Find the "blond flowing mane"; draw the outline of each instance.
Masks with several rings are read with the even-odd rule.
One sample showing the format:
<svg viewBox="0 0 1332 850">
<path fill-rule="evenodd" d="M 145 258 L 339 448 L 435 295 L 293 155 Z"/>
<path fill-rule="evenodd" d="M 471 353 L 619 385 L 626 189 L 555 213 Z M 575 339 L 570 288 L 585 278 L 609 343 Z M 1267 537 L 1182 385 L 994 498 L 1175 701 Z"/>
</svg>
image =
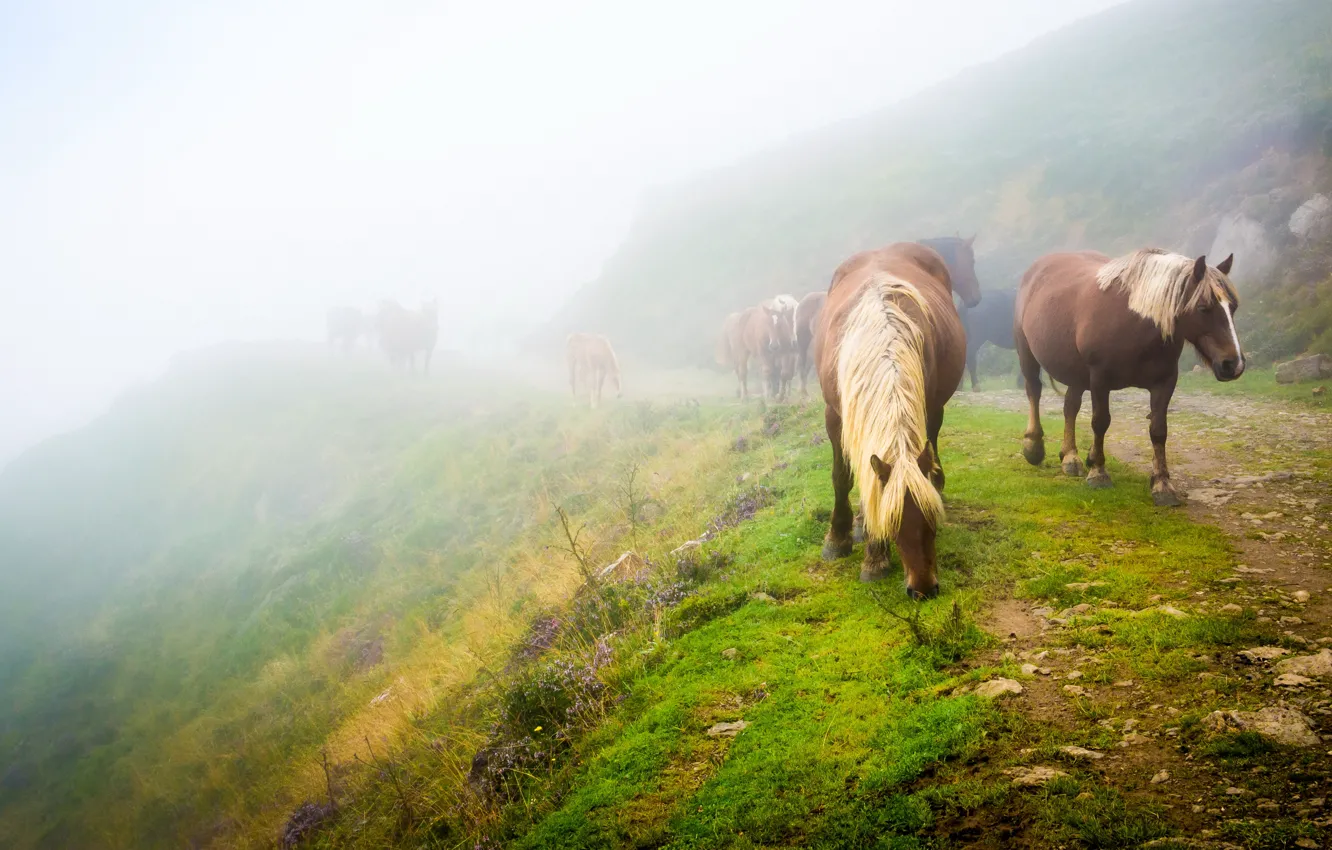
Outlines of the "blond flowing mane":
<svg viewBox="0 0 1332 850">
<path fill-rule="evenodd" d="M 900 528 L 906 495 L 911 493 L 927 521 L 936 526 L 945 511 L 939 493 L 919 467 L 918 459 L 927 446 L 922 330 L 901 306 L 905 301 L 915 305 L 922 314 L 929 315 L 924 299 L 912 284 L 885 273 L 877 273 L 867 282 L 847 317 L 838 351 L 837 378 L 842 404 L 842 440 L 844 453 L 860 486 L 865 526 L 869 538 L 879 540 L 894 536 Z M 891 467 L 887 483 L 881 486 L 870 459 L 876 454 Z"/>
<path fill-rule="evenodd" d="M 1160 329 L 1164 338 L 1172 337 L 1176 319 L 1183 314 L 1204 305 L 1210 300 L 1234 306 L 1238 306 L 1238 296 L 1226 276 L 1213 267 L 1207 266 L 1205 284 L 1191 288 L 1195 259 L 1149 247 L 1109 261 L 1097 273 L 1097 282 L 1102 291 L 1114 286 L 1129 295 L 1129 309 L 1150 320 Z"/>
</svg>

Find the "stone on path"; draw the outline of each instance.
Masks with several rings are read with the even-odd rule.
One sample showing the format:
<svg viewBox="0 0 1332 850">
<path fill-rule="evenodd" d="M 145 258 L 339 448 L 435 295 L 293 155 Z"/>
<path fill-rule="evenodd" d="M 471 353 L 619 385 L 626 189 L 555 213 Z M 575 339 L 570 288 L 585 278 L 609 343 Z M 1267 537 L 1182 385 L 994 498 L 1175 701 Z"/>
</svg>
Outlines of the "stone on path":
<svg viewBox="0 0 1332 850">
<path fill-rule="evenodd" d="M 1251 663 L 1271 661 L 1289 654 L 1289 651 L 1283 648 L 1274 646 L 1262 646 L 1240 651 L 1238 654 L 1241 658 Z"/>
<path fill-rule="evenodd" d="M 1313 680 L 1304 676 L 1290 673 L 1278 675 L 1274 681 L 1274 686 L 1297 688 L 1312 684 Z"/>
<path fill-rule="evenodd" d="M 1317 746 L 1321 740 L 1314 730 L 1312 722 L 1307 716 L 1294 709 L 1269 706 L 1256 711 L 1215 711 L 1203 718 L 1202 725 L 1213 732 L 1254 732 L 1278 743 L 1290 746 Z"/>
<path fill-rule="evenodd" d="M 743 720 L 731 722 L 722 722 L 715 724 L 706 731 L 707 736 L 716 738 L 721 737 L 734 737 L 746 728 L 750 724 Z"/>
<path fill-rule="evenodd" d="M 1076 685 L 1063 685 L 1063 691 L 1071 696 L 1077 697 L 1086 696 L 1088 692 L 1083 688 Z"/>
<path fill-rule="evenodd" d="M 1072 758 L 1091 761 L 1103 759 L 1105 756 L 1103 753 L 1077 746 L 1066 746 L 1060 748 L 1060 752 Z"/>
<path fill-rule="evenodd" d="M 1004 678 L 997 678 L 985 682 L 976 687 L 975 692 L 977 696 L 995 699 L 1011 694 L 1015 695 L 1023 693 L 1023 686 L 1015 680 Z"/>
<path fill-rule="evenodd" d="M 1274 668 L 1280 673 L 1286 673 L 1309 677 L 1325 677 L 1332 676 L 1332 649 L 1324 648 L 1314 655 L 1294 657 L 1278 662 Z"/>
<path fill-rule="evenodd" d="M 1014 768 L 1003 771 L 1003 773 L 1012 777 L 1012 783 L 1014 787 L 1042 787 L 1054 779 L 1069 776 L 1066 772 L 1046 766 Z"/>
<path fill-rule="evenodd" d="M 1150 783 L 1153 784 L 1161 784 L 1169 780 L 1170 776 L 1169 772 L 1165 770 L 1161 770 L 1151 778 Z"/>
</svg>

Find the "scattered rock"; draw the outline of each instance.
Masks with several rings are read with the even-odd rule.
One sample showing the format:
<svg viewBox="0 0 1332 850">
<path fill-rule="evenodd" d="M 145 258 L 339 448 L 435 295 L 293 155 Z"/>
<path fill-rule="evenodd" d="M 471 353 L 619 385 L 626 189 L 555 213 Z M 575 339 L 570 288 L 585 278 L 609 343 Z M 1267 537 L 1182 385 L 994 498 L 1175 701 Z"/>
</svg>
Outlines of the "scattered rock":
<svg viewBox="0 0 1332 850">
<path fill-rule="evenodd" d="M 1077 746 L 1066 746 L 1060 748 L 1060 752 L 1072 758 L 1091 761 L 1099 760 L 1105 757 L 1103 753 Z"/>
<path fill-rule="evenodd" d="M 1240 658 L 1250 663 L 1255 663 L 1271 661 L 1289 654 L 1289 651 L 1283 648 L 1274 646 L 1262 646 L 1240 651 L 1238 654 Z"/>
<path fill-rule="evenodd" d="M 1189 616 L 1189 614 L 1171 605 L 1161 605 L 1155 610 L 1162 614 L 1176 618 L 1185 618 Z"/>
<path fill-rule="evenodd" d="M 1290 673 L 1278 675 L 1274 681 L 1274 686 L 1297 688 L 1312 684 L 1313 680 L 1301 675 Z"/>
<path fill-rule="evenodd" d="M 1314 732 L 1312 721 L 1302 713 L 1293 709 L 1270 706 L 1256 711 L 1215 711 L 1203 718 L 1202 727 L 1214 732 L 1250 731 L 1271 739 L 1275 742 L 1292 746 L 1317 746 L 1320 742 L 1319 736 Z"/>
<path fill-rule="evenodd" d="M 1169 780 L 1170 776 L 1169 772 L 1165 770 L 1161 770 L 1152 777 L 1150 781 L 1151 784 L 1161 784 Z"/>
<path fill-rule="evenodd" d="M 1295 842 L 1295 846 L 1301 848 L 1306 848 L 1309 850 L 1316 850 L 1319 846 L 1315 840 L 1308 838 L 1298 838 Z"/>
<path fill-rule="evenodd" d="M 726 737 L 735 737 L 749 725 L 745 720 L 730 722 L 722 722 L 715 724 L 706 731 L 706 735 L 713 738 Z"/>
<path fill-rule="evenodd" d="M 1225 505 L 1236 493 L 1218 488 L 1198 488 L 1188 491 L 1187 495 L 1190 501 L 1195 501 L 1214 506 Z"/>
<path fill-rule="evenodd" d="M 1122 724 L 1122 729 L 1125 733 L 1132 732 L 1138 725 L 1139 721 L 1135 718 L 1129 718 Z"/>
<path fill-rule="evenodd" d="M 1301 618 L 1294 616 L 1284 616 L 1279 619 L 1279 623 L 1283 625 L 1300 625 L 1304 622 Z"/>
<path fill-rule="evenodd" d="M 1324 648 L 1314 655 L 1290 658 L 1277 663 L 1275 667 L 1278 672 L 1310 677 L 1325 677 L 1332 676 L 1332 649 Z"/>
<path fill-rule="evenodd" d="M 1265 799 L 1257 801 L 1257 808 L 1261 810 L 1272 811 L 1279 811 L 1281 807 L 1279 803 L 1269 799 Z"/>
<path fill-rule="evenodd" d="M 1049 607 L 1038 607 L 1033 609 L 1032 610 L 1032 614 L 1039 617 L 1046 618 L 1050 617 L 1053 613 L 1053 609 Z"/>
<path fill-rule="evenodd" d="M 1316 354 L 1311 356 L 1297 358 L 1277 365 L 1275 369 L 1275 379 L 1277 383 L 1294 383 L 1317 380 L 1332 377 L 1332 358 L 1324 354 Z"/>
<path fill-rule="evenodd" d="M 1092 606 L 1086 602 L 1081 604 L 1065 609 L 1057 615 L 1057 619 L 1066 620 L 1078 615 L 1085 614 L 1092 610 Z"/>
<path fill-rule="evenodd" d="M 721 653 L 722 657 L 728 660 L 734 660 L 738 654 L 738 650 L 734 647 L 725 649 Z"/>
<path fill-rule="evenodd" d="M 1011 694 L 1021 694 L 1024 690 L 1022 685 L 1015 680 L 1004 678 L 997 678 L 982 683 L 974 690 L 977 696 L 995 699 Z"/>
<path fill-rule="evenodd" d="M 1068 583 L 1064 585 L 1065 589 L 1078 592 L 1085 592 L 1093 588 L 1104 587 L 1108 586 L 1107 582 L 1097 581 L 1081 582 Z"/>
<path fill-rule="evenodd" d="M 1223 606 L 1219 609 L 1222 613 L 1229 614 L 1242 614 L 1245 609 L 1241 606 L 1234 603 L 1230 603 Z"/>
<path fill-rule="evenodd" d="M 1150 738 L 1137 732 L 1130 732 L 1124 736 L 1119 745 L 1122 748 L 1144 744 L 1150 742 Z"/>
<path fill-rule="evenodd" d="M 1030 676 L 1038 674 L 1039 668 L 1035 665 L 1027 662 L 1020 667 L 1022 674 Z"/>
<path fill-rule="evenodd" d="M 1310 595 L 1308 591 L 1302 589 L 1300 590 L 1296 590 L 1292 595 L 1292 599 L 1296 602 L 1302 604 L 1306 603 L 1310 600 Z"/>
<path fill-rule="evenodd" d="M 1003 771 L 1006 775 L 1012 776 L 1012 783 L 1014 787 L 1042 787 L 1054 779 L 1069 776 L 1066 772 L 1054 768 L 1043 766 L 1014 768 Z"/>
<path fill-rule="evenodd" d="M 1121 680 L 1113 683 L 1113 687 L 1120 688 L 1130 688 L 1134 686 L 1134 682 L 1130 680 Z"/>
<path fill-rule="evenodd" d="M 1087 695 L 1087 691 L 1082 687 L 1074 685 L 1063 685 L 1063 691 L 1067 694 L 1074 697 L 1081 697 Z"/>
<path fill-rule="evenodd" d="M 1227 787 L 1224 793 L 1229 796 L 1244 796 L 1250 793 L 1244 789 L 1237 787 Z"/>
</svg>

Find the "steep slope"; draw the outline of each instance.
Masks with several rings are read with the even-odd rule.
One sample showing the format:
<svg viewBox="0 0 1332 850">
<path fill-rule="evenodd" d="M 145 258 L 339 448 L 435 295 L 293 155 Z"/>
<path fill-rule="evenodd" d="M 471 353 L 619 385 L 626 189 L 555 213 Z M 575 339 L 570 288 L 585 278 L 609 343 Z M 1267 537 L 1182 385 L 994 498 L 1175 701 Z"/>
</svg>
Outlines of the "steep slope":
<svg viewBox="0 0 1332 850">
<path fill-rule="evenodd" d="M 773 292 L 821 289 L 835 265 L 854 251 L 896 239 L 979 231 L 978 262 L 984 286 L 1011 286 L 1035 255 L 1058 248 L 1094 246 L 1109 251 L 1155 242 L 1199 252 L 1211 249 L 1228 217 L 1239 211 L 1277 235 L 1319 181 L 1332 115 L 1332 5 L 1316 0 L 1258 3 L 1241 0 L 1138 0 L 1070 26 L 1015 53 L 873 115 L 829 128 L 780 150 L 656 193 L 647 202 L 625 243 L 597 279 L 576 296 L 538 344 L 549 344 L 568 329 L 583 328 L 612 332 L 627 349 L 667 362 L 707 360 L 708 342 L 725 313 Z"/>
</svg>

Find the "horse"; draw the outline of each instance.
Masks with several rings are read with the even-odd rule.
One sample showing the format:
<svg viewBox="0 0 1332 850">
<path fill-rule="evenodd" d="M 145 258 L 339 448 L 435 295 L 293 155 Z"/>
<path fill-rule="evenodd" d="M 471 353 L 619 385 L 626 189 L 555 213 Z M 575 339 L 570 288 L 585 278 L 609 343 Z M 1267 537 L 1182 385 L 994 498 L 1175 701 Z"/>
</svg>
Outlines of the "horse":
<svg viewBox="0 0 1332 850">
<path fill-rule="evenodd" d="M 418 311 L 407 310 L 394 301 L 386 300 L 380 302 L 379 312 L 375 323 L 381 347 L 394 367 L 405 367 L 414 373 L 417 353 L 423 354 L 423 373 L 428 374 L 433 351 L 437 344 L 438 332 L 438 306 L 436 300 L 426 301 Z"/>
<path fill-rule="evenodd" d="M 808 398 L 807 378 L 812 362 L 810 355 L 810 349 L 819 316 L 827 299 L 827 293 L 823 291 L 816 291 L 807 294 L 799 302 L 796 313 L 795 322 L 796 352 L 796 365 L 795 370 L 800 380 L 800 390 L 802 398 Z"/>
<path fill-rule="evenodd" d="M 981 303 L 974 307 L 962 306 L 958 311 L 967 335 L 967 367 L 973 392 L 978 391 L 977 364 L 978 352 L 987 342 L 1008 350 L 1015 350 L 1013 330 L 1017 289 L 984 290 Z M 1021 389 L 1026 385 L 1020 369 L 1016 381 L 1017 388 Z M 1050 383 L 1052 391 L 1059 392 L 1052 377 Z"/>
<path fill-rule="evenodd" d="M 337 345 L 345 353 L 349 353 L 362 335 L 369 339 L 373 332 L 373 324 L 358 308 L 347 306 L 336 306 L 329 309 L 326 316 L 328 342 L 330 346 Z"/>
<path fill-rule="evenodd" d="M 777 315 L 777 322 L 789 324 L 790 328 L 789 342 L 784 342 L 784 351 L 779 355 L 776 398 L 784 402 L 789 396 L 790 387 L 795 374 L 797 362 L 796 337 L 796 328 L 799 303 L 792 295 L 782 294 L 765 301 Z M 784 332 L 780 334 L 783 340 L 788 340 Z"/>
<path fill-rule="evenodd" d="M 603 385 L 608 377 L 614 382 L 617 397 L 622 397 L 621 373 L 615 353 L 607 337 L 588 333 L 571 333 L 567 339 L 566 350 L 570 386 L 574 397 L 578 398 L 578 380 L 581 375 L 589 396 L 590 408 L 595 409 L 600 403 Z"/>
<path fill-rule="evenodd" d="M 738 381 L 737 396 L 743 400 L 749 399 L 748 370 L 751 358 L 758 358 L 763 373 L 766 398 L 776 398 L 781 394 L 784 370 L 788 354 L 793 350 L 795 329 L 794 312 L 790 307 L 794 300 L 791 296 L 779 296 L 739 312 L 730 314 L 724 322 L 717 348 L 718 365 L 733 367 Z"/>
<path fill-rule="evenodd" d="M 974 308 L 982 301 L 982 294 L 975 270 L 974 243 L 976 236 L 966 238 L 958 236 L 950 237 L 940 237 L 917 240 L 918 244 L 924 245 L 936 251 L 943 260 L 949 273 L 952 289 L 967 308 Z"/>
<path fill-rule="evenodd" d="M 946 483 L 937 448 L 944 407 L 958 386 L 965 366 L 965 334 L 952 299 L 952 283 L 947 265 L 937 251 L 918 243 L 899 243 L 853 256 L 835 271 L 813 341 L 813 353 L 825 402 L 825 423 L 833 454 L 834 507 L 822 554 L 828 561 L 851 554 L 853 517 L 848 497 L 854 480 L 860 481 L 862 515 L 867 544 L 860 580 L 873 581 L 886 577 L 890 563 L 890 541 L 898 545 L 905 572 L 908 597 L 918 600 L 938 595 L 935 537 L 944 513 L 941 491 Z"/>
<path fill-rule="evenodd" d="M 1022 451 L 1029 464 L 1040 465 L 1044 458 L 1044 436 L 1040 419 L 1041 368 L 1067 386 L 1064 402 L 1065 426 L 1060 456 L 1063 473 L 1077 477 L 1084 472 L 1076 448 L 1075 423 L 1084 392 L 1091 391 L 1093 445 L 1087 457 L 1087 483 L 1092 489 L 1112 486 L 1105 468 L 1104 437 L 1110 423 L 1109 392 L 1134 386 L 1150 392 L 1149 434 L 1153 448 L 1151 491 L 1155 506 L 1178 506 L 1181 502 L 1171 483 L 1165 454 L 1168 406 L 1177 383 L 1180 356 L 1185 342 L 1191 344 L 1219 381 L 1232 381 L 1244 374 L 1245 362 L 1233 319 L 1240 299 L 1229 279 L 1234 254 L 1210 268 L 1205 256 L 1195 259 L 1149 247 L 1115 259 L 1097 252 L 1057 253 L 1039 258 L 1024 275 L 1017 297 L 1014 336 L 1029 401 L 1029 418 Z"/>
</svg>

